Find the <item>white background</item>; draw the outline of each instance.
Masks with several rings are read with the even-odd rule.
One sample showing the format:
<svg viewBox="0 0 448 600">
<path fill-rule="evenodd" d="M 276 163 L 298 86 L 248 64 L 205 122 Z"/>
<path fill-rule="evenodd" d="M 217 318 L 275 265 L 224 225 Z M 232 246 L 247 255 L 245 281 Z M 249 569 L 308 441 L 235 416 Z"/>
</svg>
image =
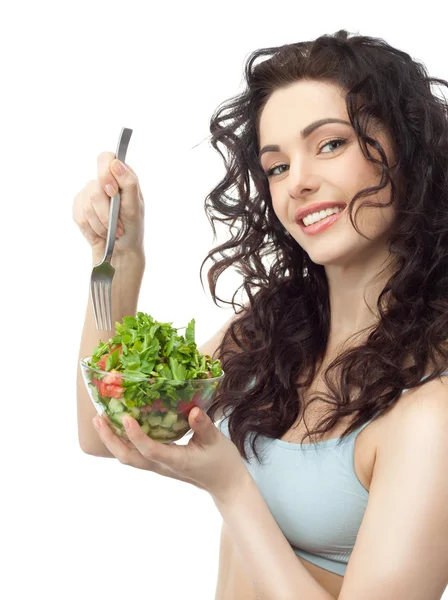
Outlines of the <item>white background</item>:
<svg viewBox="0 0 448 600">
<path fill-rule="evenodd" d="M 389 3 L 360 4 L 247 1 L 165 3 L 100 1 L 16 2 L 1 10 L 1 152 L 2 372 L 3 429 L 1 439 L 1 596 L 4 600 L 77 598 L 118 600 L 190 598 L 212 600 L 216 588 L 221 517 L 208 494 L 190 485 L 121 465 L 118 461 L 84 455 L 77 444 L 75 385 L 78 349 L 86 304 L 91 267 L 89 247 L 72 220 L 72 200 L 88 180 L 96 177 L 96 156 L 103 150 L 114 152 L 121 127 L 134 128 L 127 159 L 139 176 L 146 202 L 146 272 L 138 308 L 180 328 L 196 318 L 196 343 L 202 344 L 231 316 L 232 309 L 215 307 L 207 288 L 205 268 L 203 292 L 199 277 L 200 263 L 215 242 L 203 208 L 205 197 L 225 173 L 221 157 L 207 144 L 209 119 L 219 104 L 241 90 L 244 60 L 255 49 L 311 39 L 341 29 L 382 38 L 426 63 L 431 75 L 447 78 L 445 22 L 429 2 L 413 9 Z M 225 275 L 217 290 L 229 301 L 240 281 L 237 275 Z"/>
</svg>

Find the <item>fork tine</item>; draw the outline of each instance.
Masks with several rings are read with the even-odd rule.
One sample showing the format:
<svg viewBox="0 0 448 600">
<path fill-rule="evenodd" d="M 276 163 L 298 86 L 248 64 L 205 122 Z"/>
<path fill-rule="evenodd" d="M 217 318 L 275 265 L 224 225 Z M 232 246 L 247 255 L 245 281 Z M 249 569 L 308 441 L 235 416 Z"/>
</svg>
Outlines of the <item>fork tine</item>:
<svg viewBox="0 0 448 600">
<path fill-rule="evenodd" d="M 100 325 L 101 331 L 105 329 L 105 310 L 104 289 L 104 282 L 100 280 L 99 285 L 99 293 L 101 310 L 100 311 Z"/>
<path fill-rule="evenodd" d="M 107 306 L 108 327 L 109 330 L 112 330 L 112 326 L 111 301 L 111 289 L 112 285 L 110 284 L 113 282 L 108 282 L 107 287 L 106 285 Z"/>
<path fill-rule="evenodd" d="M 103 324 L 105 329 L 109 329 L 109 324 L 108 301 L 108 282 L 104 281 L 102 281 L 102 306 Z"/>
<path fill-rule="evenodd" d="M 110 330 L 111 328 L 109 324 L 110 319 L 110 315 L 108 293 L 110 286 L 109 281 L 103 281 L 102 284 L 103 316 L 103 324 L 105 329 Z"/>
<path fill-rule="evenodd" d="M 101 282 L 97 281 L 95 286 L 96 298 L 97 313 L 98 321 L 98 329 L 102 330 L 102 316 L 101 303 L 100 288 Z"/>
<path fill-rule="evenodd" d="M 112 293 L 111 286 L 112 281 L 104 280 L 97 280 L 91 279 L 91 298 L 96 326 L 98 330 L 112 330 L 111 297 Z"/>
<path fill-rule="evenodd" d="M 98 329 L 99 329 L 98 322 L 97 300 L 95 296 L 96 289 L 95 280 L 91 279 L 91 300 L 96 327 Z"/>
</svg>

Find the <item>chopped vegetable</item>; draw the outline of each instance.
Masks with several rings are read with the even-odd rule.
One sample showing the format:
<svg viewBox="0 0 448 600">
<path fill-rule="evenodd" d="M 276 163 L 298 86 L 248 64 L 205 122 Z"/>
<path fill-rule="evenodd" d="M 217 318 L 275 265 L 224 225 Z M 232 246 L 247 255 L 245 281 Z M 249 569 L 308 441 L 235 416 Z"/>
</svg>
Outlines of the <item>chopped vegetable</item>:
<svg viewBox="0 0 448 600">
<path fill-rule="evenodd" d="M 117 433 L 125 435 L 122 428 L 122 418 L 126 413 L 135 417 L 148 435 L 161 441 L 170 441 L 181 438 L 189 429 L 188 415 L 193 406 L 202 406 L 211 398 L 219 380 L 209 381 L 224 376 L 219 360 L 212 361 L 211 357 L 200 353 L 195 342 L 195 319 L 190 320 L 183 337 L 171 323 L 157 322 L 147 313 L 137 312 L 136 316 L 127 316 L 115 324 L 116 335 L 105 342 L 100 341 L 94 350 L 89 363 L 92 370 L 87 375 L 94 399 L 102 405 Z"/>
</svg>

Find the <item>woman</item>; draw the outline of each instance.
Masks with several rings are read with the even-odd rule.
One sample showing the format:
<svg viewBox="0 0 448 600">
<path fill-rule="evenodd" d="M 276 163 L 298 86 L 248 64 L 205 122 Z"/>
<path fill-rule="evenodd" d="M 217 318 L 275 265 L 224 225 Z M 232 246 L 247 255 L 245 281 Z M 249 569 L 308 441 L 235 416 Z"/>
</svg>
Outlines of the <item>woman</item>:
<svg viewBox="0 0 448 600">
<path fill-rule="evenodd" d="M 133 443 L 124 444 L 103 424 L 95 432 L 90 423 L 95 414 L 79 379 L 78 414 L 80 444 L 84 451 L 99 456 L 115 456 L 124 463 L 189 482 L 210 492 L 223 517 L 217 600 L 240 599 L 440 600 L 448 581 L 448 391 L 446 383 L 448 324 L 448 145 L 447 103 L 432 92 L 431 83 L 448 83 L 428 77 L 424 67 L 382 40 L 340 32 L 311 41 L 255 51 L 247 61 L 245 91 L 220 107 L 211 120 L 212 145 L 227 149 L 226 176 L 207 197 L 206 209 L 213 220 L 230 223 L 232 238 L 206 256 L 221 255 L 208 274 L 214 299 L 218 277 L 230 264 L 241 271 L 249 301 L 201 350 L 221 359 L 226 376 L 201 424 L 196 424 L 196 409 L 188 416 L 194 434 L 187 446 L 163 445 L 148 439 L 131 418 L 128 434 Z M 99 157 L 98 181 L 90 183 L 75 199 L 74 218 L 93 247 L 95 263 L 104 253 L 109 198 L 119 186 L 122 190 L 121 228 L 115 261 L 120 287 L 132 291 L 125 300 L 116 298 L 117 318 L 134 313 L 144 269 L 143 236 L 143 202 L 136 175 L 129 167 L 122 175 L 115 171 L 111 153 Z M 88 305 L 80 354 L 87 354 L 98 340 Z M 217 429 L 212 422 L 225 414 Z"/>
</svg>

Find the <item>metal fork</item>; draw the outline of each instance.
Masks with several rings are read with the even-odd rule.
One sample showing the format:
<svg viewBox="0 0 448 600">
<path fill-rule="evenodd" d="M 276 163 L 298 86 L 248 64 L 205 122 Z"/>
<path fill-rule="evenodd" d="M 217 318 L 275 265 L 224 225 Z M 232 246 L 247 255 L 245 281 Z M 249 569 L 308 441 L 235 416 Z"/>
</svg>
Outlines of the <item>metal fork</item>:
<svg viewBox="0 0 448 600">
<path fill-rule="evenodd" d="M 101 262 L 94 266 L 91 275 L 90 291 L 95 321 L 98 330 L 112 330 L 112 315 L 111 296 L 112 282 L 115 270 L 110 263 L 114 247 L 121 199 L 119 191 L 111 200 L 105 254 Z M 128 146 L 133 130 L 128 128 L 122 128 L 117 147 L 116 158 L 124 163 Z"/>
</svg>

